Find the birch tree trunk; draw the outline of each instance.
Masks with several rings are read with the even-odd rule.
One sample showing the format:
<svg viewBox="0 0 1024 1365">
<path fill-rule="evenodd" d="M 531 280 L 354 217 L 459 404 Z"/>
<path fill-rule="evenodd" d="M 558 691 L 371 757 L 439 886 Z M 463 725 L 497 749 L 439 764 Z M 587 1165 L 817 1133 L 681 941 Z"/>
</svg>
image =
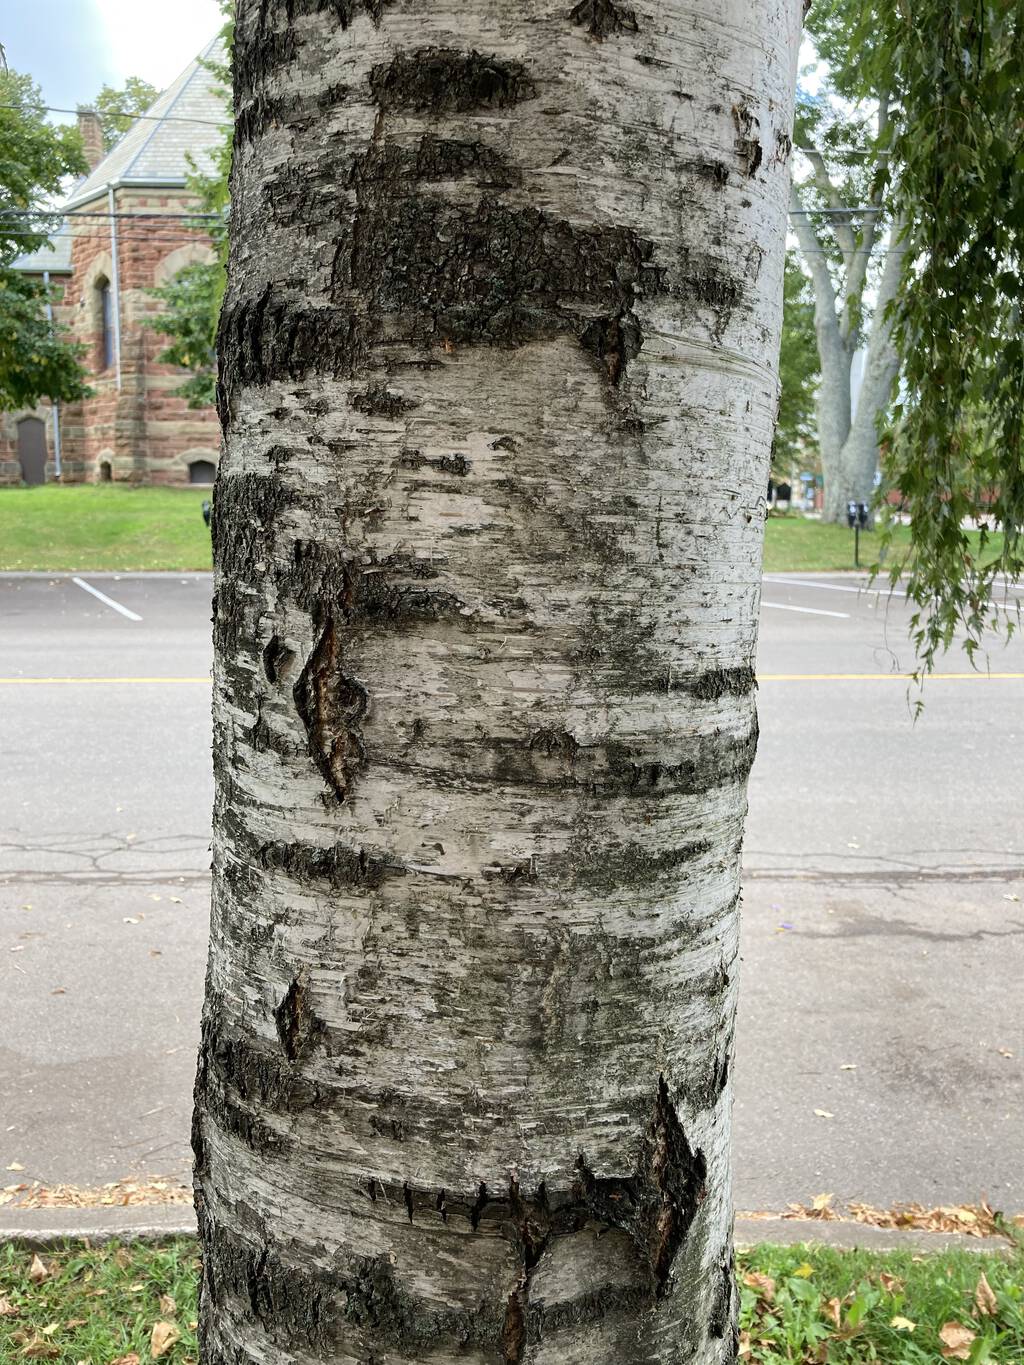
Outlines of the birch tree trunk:
<svg viewBox="0 0 1024 1365">
<path fill-rule="evenodd" d="M 774 411 L 799 0 L 660 0 L 647 3 L 472 0 L 242 0 L 238 7 L 231 269 L 219 346 L 225 447 L 215 499 L 215 827 L 212 931 L 194 1135 L 198 1211 L 204 1251 L 201 1330 L 206 1365 L 722 1362 L 736 1357 L 729 1164 L 729 1084 L 736 985 L 739 852 L 756 730 L 754 672 L 763 512 Z"/>
</svg>

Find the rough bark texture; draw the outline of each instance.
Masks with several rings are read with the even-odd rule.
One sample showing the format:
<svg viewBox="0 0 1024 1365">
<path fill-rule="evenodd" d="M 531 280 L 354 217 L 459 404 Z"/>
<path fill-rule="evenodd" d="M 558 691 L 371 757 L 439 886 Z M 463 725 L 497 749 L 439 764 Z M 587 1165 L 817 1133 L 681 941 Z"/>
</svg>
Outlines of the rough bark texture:
<svg viewBox="0 0 1024 1365">
<path fill-rule="evenodd" d="M 889 402 L 899 366 L 886 313 L 901 279 L 899 240 L 901 225 L 895 223 L 889 234 L 869 325 L 864 322 L 864 299 L 869 271 L 879 239 L 882 189 L 871 192 L 866 218 L 844 208 L 842 196 L 830 180 L 823 156 L 811 147 L 803 149 L 812 170 L 811 180 L 829 205 L 833 216 L 821 231 L 815 228 L 798 185 L 791 187 L 792 223 L 811 278 L 815 299 L 815 326 L 821 370 L 817 406 L 819 447 L 825 482 L 824 521 L 846 523 L 848 502 L 872 504 L 879 458 L 878 421 Z M 838 294 L 824 246 L 824 231 L 833 233 L 842 258 Z M 854 357 L 867 340 L 864 372 L 855 411 L 851 400 L 851 380 Z M 888 123 L 888 96 L 881 96 L 877 116 L 879 139 Z"/>
<path fill-rule="evenodd" d="M 729 1172 L 729 1079 L 737 961 L 738 862 L 756 727 L 753 679 L 763 508 L 776 391 L 791 104 L 798 25 L 797 0 L 662 0 L 656 5 L 320 0 L 243 0 L 238 9 L 231 282 L 222 321 L 220 406 L 226 442 L 215 499 L 216 802 L 212 934 L 194 1139 L 204 1262 L 201 1326 L 206 1365 L 727 1362 L 736 1356 Z"/>
</svg>

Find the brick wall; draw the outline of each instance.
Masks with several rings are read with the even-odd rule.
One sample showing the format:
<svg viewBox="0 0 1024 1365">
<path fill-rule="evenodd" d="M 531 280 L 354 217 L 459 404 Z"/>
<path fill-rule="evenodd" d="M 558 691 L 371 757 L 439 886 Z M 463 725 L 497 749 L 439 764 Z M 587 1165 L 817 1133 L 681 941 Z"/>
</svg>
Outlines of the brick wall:
<svg viewBox="0 0 1024 1365">
<path fill-rule="evenodd" d="M 136 220 L 117 220 L 121 340 L 120 388 L 114 365 L 104 368 L 99 283 L 113 280 L 110 226 L 105 198 L 93 201 L 68 215 L 72 239 L 72 275 L 64 278 L 64 293 L 55 313 L 69 328 L 74 339 L 87 345 L 86 362 L 95 396 L 60 409 L 64 482 L 100 481 L 108 464 L 113 480 L 163 484 L 187 484 L 192 460 L 217 461 L 219 429 L 214 409 L 193 410 L 175 393 L 184 373 L 157 360 L 167 341 L 147 325 L 162 306 L 149 292 L 189 261 L 209 253 L 209 241 L 186 223 L 165 215 L 187 212 L 196 202 L 184 189 L 155 190 L 123 189 L 115 192 L 115 212 L 154 215 Z M 18 482 L 17 421 L 26 413 L 5 414 L 0 424 L 0 482 Z M 51 475 L 53 464 L 52 421 L 47 422 Z M 49 419 L 47 404 L 35 413 Z"/>
</svg>

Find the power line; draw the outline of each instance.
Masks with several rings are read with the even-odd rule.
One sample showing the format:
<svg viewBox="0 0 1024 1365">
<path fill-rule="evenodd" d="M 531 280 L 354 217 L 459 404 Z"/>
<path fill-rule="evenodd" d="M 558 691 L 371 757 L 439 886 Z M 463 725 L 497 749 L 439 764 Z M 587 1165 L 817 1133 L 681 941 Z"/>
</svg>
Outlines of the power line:
<svg viewBox="0 0 1024 1365">
<path fill-rule="evenodd" d="M 112 217 L 119 220 L 142 219 L 194 220 L 223 220 L 224 215 L 216 213 L 190 212 L 185 213 L 153 211 L 96 212 L 81 212 L 77 210 L 10 210 L 0 209 L 0 219 L 27 219 L 35 221 L 46 219 L 72 220 L 97 219 L 109 221 Z"/>
<path fill-rule="evenodd" d="M 226 115 L 225 120 L 221 122 L 187 116 L 138 114 L 130 111 L 120 110 L 107 111 L 109 116 L 148 121 L 184 123 L 212 127 L 224 130 L 231 121 L 230 116 Z M 0 103 L 0 109 L 11 109 L 26 113 L 33 109 L 41 109 L 47 112 L 57 112 L 69 114 L 88 113 L 99 114 L 95 109 L 76 109 L 45 105 L 28 105 L 13 103 Z"/>
</svg>

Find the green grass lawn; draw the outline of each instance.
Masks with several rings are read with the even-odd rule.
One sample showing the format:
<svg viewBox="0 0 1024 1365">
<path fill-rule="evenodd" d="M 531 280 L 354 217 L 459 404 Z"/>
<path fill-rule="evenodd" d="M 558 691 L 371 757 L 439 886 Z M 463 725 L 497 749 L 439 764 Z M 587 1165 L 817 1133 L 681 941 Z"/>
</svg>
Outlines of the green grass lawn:
<svg viewBox="0 0 1024 1365">
<path fill-rule="evenodd" d="M 209 570 L 211 566 L 210 533 L 201 516 L 201 501 L 211 496 L 211 488 L 132 488 L 121 485 L 44 486 L 39 487 L 0 489 L 0 570 L 84 571 L 109 570 Z"/>
<path fill-rule="evenodd" d="M 854 532 L 846 526 L 827 524 L 793 513 L 780 516 L 771 516 L 767 519 L 764 556 L 764 570 L 771 573 L 840 571 L 854 569 Z M 862 531 L 860 535 L 860 564 L 862 569 L 873 566 L 878 560 L 881 537 L 879 533 Z M 901 560 L 910 549 L 910 527 L 898 526 L 889 562 Z M 1001 550 L 1002 536 L 998 533 L 990 535 L 985 558 L 993 558 Z M 969 539 L 977 542 L 978 532 L 968 532 Z"/>
<path fill-rule="evenodd" d="M 957 1251 L 930 1254 L 843 1252 L 810 1246 L 782 1247 L 762 1246 L 739 1256 L 741 1361 L 842 1365 L 918 1365 L 952 1359 L 975 1365 L 1013 1365 L 1024 1360 L 1024 1255 L 997 1256 Z M 157 1247 L 70 1247 L 45 1253 L 34 1263 L 32 1253 L 6 1246 L 0 1250 L 0 1360 L 40 1359 L 69 1364 L 106 1365 L 134 1352 L 142 1365 L 153 1359 L 152 1344 L 170 1343 L 156 1355 L 168 1365 L 190 1365 L 196 1361 L 195 1298 L 198 1258 L 194 1242 L 179 1240 Z"/>
<path fill-rule="evenodd" d="M 211 496 L 211 488 L 131 488 L 121 485 L 46 486 L 35 488 L 0 489 L 0 570 L 74 571 L 207 570 L 211 567 L 210 537 L 199 512 L 202 500 Z M 764 568 L 766 572 L 813 572 L 854 569 L 854 532 L 792 514 L 767 519 Z M 875 533 L 861 533 L 861 565 L 869 566 L 878 558 L 879 536 Z M 897 555 L 909 544 L 909 528 L 897 529 Z M 999 547 L 1000 536 L 991 537 L 992 553 Z"/>
</svg>

